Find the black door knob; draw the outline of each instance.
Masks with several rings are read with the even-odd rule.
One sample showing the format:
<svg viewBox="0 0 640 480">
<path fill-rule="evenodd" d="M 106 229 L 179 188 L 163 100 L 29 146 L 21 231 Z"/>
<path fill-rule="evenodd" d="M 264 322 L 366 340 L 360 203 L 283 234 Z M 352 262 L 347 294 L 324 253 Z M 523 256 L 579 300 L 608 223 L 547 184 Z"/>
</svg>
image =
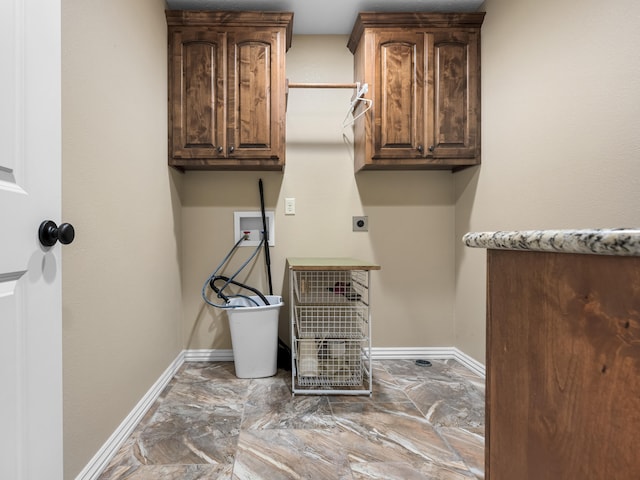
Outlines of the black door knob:
<svg viewBox="0 0 640 480">
<path fill-rule="evenodd" d="M 40 225 L 38 233 L 41 244 L 48 247 L 55 245 L 58 240 L 63 244 L 69 244 L 75 239 L 75 231 L 73 226 L 68 223 L 62 223 L 59 228 L 54 221 L 49 220 L 45 220 Z"/>
</svg>

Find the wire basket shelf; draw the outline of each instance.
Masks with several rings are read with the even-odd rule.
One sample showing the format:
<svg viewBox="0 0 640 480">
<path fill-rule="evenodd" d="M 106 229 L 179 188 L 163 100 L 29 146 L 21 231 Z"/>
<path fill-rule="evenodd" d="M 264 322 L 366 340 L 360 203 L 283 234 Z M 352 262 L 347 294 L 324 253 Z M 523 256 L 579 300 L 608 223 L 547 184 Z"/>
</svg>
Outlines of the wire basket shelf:
<svg viewBox="0 0 640 480">
<path fill-rule="evenodd" d="M 360 340 L 368 337 L 369 329 L 368 309 L 363 306 L 295 306 L 295 316 L 298 338 L 332 338 L 355 339 Z"/>
<path fill-rule="evenodd" d="M 368 272 L 363 270 L 349 270 L 347 271 L 301 271 L 295 272 L 294 290 L 298 303 L 338 303 L 349 304 L 360 303 L 368 305 L 369 301 L 368 294 Z"/>
<path fill-rule="evenodd" d="M 308 387 L 329 387 L 358 386 L 363 384 L 364 362 L 364 354 L 361 341 L 341 340 L 315 340 L 301 339 L 297 341 L 298 363 L 298 371 L 297 382 L 299 386 Z"/>
</svg>

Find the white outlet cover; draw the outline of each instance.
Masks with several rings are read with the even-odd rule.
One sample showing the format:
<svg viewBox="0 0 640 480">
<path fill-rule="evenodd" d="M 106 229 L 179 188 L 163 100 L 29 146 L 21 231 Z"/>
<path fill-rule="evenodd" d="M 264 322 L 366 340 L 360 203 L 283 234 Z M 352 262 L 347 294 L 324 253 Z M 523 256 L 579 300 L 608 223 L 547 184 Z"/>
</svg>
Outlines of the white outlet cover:
<svg viewBox="0 0 640 480">
<path fill-rule="evenodd" d="M 249 239 L 242 242 L 239 246 L 259 246 L 261 235 L 263 229 L 262 214 L 260 211 L 236 211 L 234 214 L 234 240 L 237 244 L 245 231 L 249 231 Z M 269 238 L 269 246 L 275 246 L 275 211 L 265 211 Z"/>
</svg>

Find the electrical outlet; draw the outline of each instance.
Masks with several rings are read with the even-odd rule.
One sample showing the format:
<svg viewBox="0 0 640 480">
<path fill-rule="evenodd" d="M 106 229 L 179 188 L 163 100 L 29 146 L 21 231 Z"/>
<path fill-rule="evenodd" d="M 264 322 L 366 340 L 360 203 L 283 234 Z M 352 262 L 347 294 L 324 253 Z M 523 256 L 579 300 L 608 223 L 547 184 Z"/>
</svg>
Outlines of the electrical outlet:
<svg viewBox="0 0 640 480">
<path fill-rule="evenodd" d="M 368 217 L 366 216 L 354 216 L 352 226 L 353 224 L 353 231 L 356 232 L 356 231 L 361 232 L 367 232 L 368 230 Z"/>
</svg>

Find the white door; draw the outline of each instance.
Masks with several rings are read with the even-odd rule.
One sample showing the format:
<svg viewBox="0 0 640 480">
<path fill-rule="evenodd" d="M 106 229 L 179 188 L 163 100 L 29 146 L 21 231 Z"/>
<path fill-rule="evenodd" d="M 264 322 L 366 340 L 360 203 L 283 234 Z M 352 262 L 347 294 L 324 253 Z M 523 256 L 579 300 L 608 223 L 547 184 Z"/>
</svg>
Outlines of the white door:
<svg viewBox="0 0 640 480">
<path fill-rule="evenodd" d="M 40 246 L 37 233 L 40 223 L 47 218 L 60 223 L 61 185 L 61 143 L 60 0 L 1 0 L 0 8 L 0 480 L 62 480 L 62 371 L 61 338 L 61 265 L 60 244 L 47 248 Z"/>
</svg>

